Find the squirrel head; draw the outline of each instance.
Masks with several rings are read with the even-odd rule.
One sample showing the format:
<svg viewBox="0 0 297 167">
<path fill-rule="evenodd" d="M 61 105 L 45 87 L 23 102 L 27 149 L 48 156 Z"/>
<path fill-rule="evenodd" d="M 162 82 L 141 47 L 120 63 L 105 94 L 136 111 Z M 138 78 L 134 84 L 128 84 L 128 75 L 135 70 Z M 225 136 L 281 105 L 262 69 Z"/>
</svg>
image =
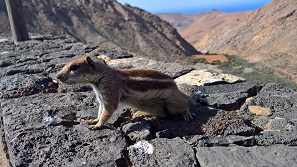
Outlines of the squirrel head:
<svg viewBox="0 0 297 167">
<path fill-rule="evenodd" d="M 73 60 L 66 64 L 62 69 L 57 75 L 57 79 L 58 79 L 62 82 L 68 84 L 81 84 L 96 83 L 101 76 L 104 72 L 104 71 L 107 66 L 104 60 L 94 57 L 87 56 L 83 56 Z"/>
</svg>

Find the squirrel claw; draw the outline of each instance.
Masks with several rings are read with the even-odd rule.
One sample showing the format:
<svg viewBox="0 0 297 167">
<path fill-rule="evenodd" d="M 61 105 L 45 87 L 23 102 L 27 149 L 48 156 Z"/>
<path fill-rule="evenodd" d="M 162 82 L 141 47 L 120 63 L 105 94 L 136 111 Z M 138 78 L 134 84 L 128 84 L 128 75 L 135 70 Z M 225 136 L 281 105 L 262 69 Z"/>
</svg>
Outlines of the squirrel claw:
<svg viewBox="0 0 297 167">
<path fill-rule="evenodd" d="M 182 117 L 183 119 L 188 122 L 194 119 L 196 116 L 195 114 L 188 111 L 184 113 L 183 112 Z"/>
<path fill-rule="evenodd" d="M 91 130 L 97 130 L 101 128 L 103 126 L 99 125 L 95 124 L 97 125 L 90 125 L 87 127 Z"/>
</svg>

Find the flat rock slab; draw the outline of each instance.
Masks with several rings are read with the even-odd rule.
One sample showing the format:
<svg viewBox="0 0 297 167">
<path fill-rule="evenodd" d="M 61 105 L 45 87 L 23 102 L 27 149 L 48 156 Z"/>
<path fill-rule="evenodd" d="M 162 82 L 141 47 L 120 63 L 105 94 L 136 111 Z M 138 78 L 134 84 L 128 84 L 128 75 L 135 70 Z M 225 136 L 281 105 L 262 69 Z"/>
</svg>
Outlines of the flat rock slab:
<svg viewBox="0 0 297 167">
<path fill-rule="evenodd" d="M 262 147 L 258 146 L 250 147 L 243 147 L 239 146 L 229 147 L 196 147 L 196 155 L 201 167 L 221 167 L 231 166 L 254 167 L 261 167 L 265 166 L 274 167 L 286 167 L 290 166 L 291 167 L 296 166 L 297 147 L 288 146 L 282 145 L 273 145 L 275 146 Z"/>
<path fill-rule="evenodd" d="M 245 82 L 241 82 L 229 84 L 222 84 L 203 86 L 197 87 L 197 91 L 201 91 L 203 93 L 207 95 L 215 94 L 219 94 L 233 92 L 248 93 L 249 96 L 254 96 L 261 90 L 262 86 L 258 82 L 246 81 Z"/>
<path fill-rule="evenodd" d="M 194 70 L 186 74 L 175 79 L 175 82 L 178 84 L 186 84 L 191 85 L 202 86 L 214 84 L 225 83 L 233 83 L 245 81 L 245 79 L 240 77 L 237 77 L 233 75 L 229 74 L 220 74 L 215 72 L 211 72 L 204 70 Z"/>
<path fill-rule="evenodd" d="M 39 35 L 35 36 L 32 36 L 31 40 L 27 41 L 21 42 L 16 45 L 11 41 L 0 43 L 0 53 L 1 57 L 0 64 L 0 75 L 1 79 L 0 90 L 0 98 L 5 99 L 35 94 L 42 92 L 51 93 L 57 92 L 58 85 L 51 80 L 55 77 L 58 71 L 68 62 L 76 57 L 83 55 L 95 49 L 96 46 L 79 42 L 70 41 L 60 37 L 52 36 L 46 36 Z"/>
<path fill-rule="evenodd" d="M 203 93 L 205 97 L 205 101 L 202 101 L 202 103 L 205 103 L 210 106 L 230 111 L 239 109 L 240 107 L 248 97 L 255 96 L 260 90 L 262 86 L 259 83 L 255 82 L 238 82 L 240 83 L 227 84 L 223 84 L 208 86 L 203 86 L 198 88 L 197 91 L 199 91 Z"/>
<path fill-rule="evenodd" d="M 77 56 L 83 55 L 88 52 L 95 49 L 97 47 L 90 45 L 84 44 L 80 42 L 75 42 L 64 39 L 60 37 L 51 36 L 43 37 L 45 36 L 39 38 L 37 37 L 29 41 L 21 42 L 16 45 L 12 42 L 0 43 L 1 53 L 0 67 L 6 67 L 0 69 L 0 76 L 9 75 L 13 75 L 19 73 L 25 74 L 50 73 L 55 73 L 59 68 L 55 69 L 54 66 L 65 63 Z"/>
<path fill-rule="evenodd" d="M 52 78 L 41 75 L 35 74 L 34 75 L 28 74 L 18 74 L 20 73 L 10 76 L 3 76 L 1 79 L 0 88 L 0 98 L 3 99 L 16 98 L 18 97 L 31 95 L 41 93 L 41 92 L 46 93 L 53 93 L 57 92 L 58 86 L 58 84 L 53 82 Z"/>
<path fill-rule="evenodd" d="M 221 136 L 223 135 L 213 136 L 196 135 L 192 135 L 190 136 L 186 136 L 182 138 L 193 147 L 204 147 L 223 146 L 232 146 L 236 145 L 241 146 L 254 146 L 255 144 L 255 137 L 253 136 L 243 136 L 235 135 Z"/>
<path fill-rule="evenodd" d="M 57 126 L 50 126 L 46 128 L 22 131 L 18 131 L 15 137 L 10 136 L 6 139 L 8 146 L 8 152 L 10 157 L 10 161 L 13 166 L 70 166 L 115 166 L 123 164 L 126 164 L 123 153 L 125 146 L 125 142 L 123 136 L 118 132 L 111 130 L 90 131 L 88 128 L 78 125 L 73 127 Z"/>
<path fill-rule="evenodd" d="M 132 166 L 138 167 L 139 166 L 148 166 L 152 167 L 156 166 L 165 167 L 177 167 L 184 166 L 193 167 L 197 165 L 195 158 L 194 151 L 191 146 L 187 144 L 180 138 L 167 139 L 163 138 L 155 139 L 148 141 L 144 140 L 140 141 L 135 144 L 128 147 L 129 155 Z"/>
<path fill-rule="evenodd" d="M 248 97 L 254 96 L 259 92 L 262 87 L 263 86 L 256 82 L 237 82 L 239 83 L 227 84 L 223 84 L 204 86 L 200 86 L 185 84 L 178 85 L 179 89 L 184 93 L 189 96 L 196 101 L 203 105 L 211 106 L 212 107 L 230 111 L 239 109 Z"/>
<path fill-rule="evenodd" d="M 94 96 L 91 96 L 90 93 L 67 93 L 63 94 L 41 94 L 12 99 L 1 102 L 2 114 L 6 144 L 7 142 L 8 152 L 12 166 L 37 166 L 41 165 L 50 166 L 115 166 L 121 164 L 127 164 L 123 154 L 126 144 L 124 137 L 120 132 L 112 129 L 106 128 L 96 131 L 92 131 L 87 128 L 88 124 L 79 122 L 79 118 L 94 118 L 97 114 L 97 108 Z"/>
<path fill-rule="evenodd" d="M 256 144 L 262 146 L 269 146 L 277 144 L 281 144 L 293 146 L 297 146 L 297 131 L 295 130 L 293 131 L 265 131 L 260 134 L 256 136 L 255 137 Z"/>
</svg>

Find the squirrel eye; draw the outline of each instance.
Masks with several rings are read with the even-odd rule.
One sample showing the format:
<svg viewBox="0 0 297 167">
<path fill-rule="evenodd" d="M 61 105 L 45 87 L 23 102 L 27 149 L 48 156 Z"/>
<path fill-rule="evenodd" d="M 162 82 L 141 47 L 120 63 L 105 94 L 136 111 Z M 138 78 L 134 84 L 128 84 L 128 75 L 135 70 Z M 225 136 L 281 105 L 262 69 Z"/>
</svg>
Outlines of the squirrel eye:
<svg viewBox="0 0 297 167">
<path fill-rule="evenodd" d="M 71 65 L 69 69 L 70 71 L 74 71 L 78 70 L 79 66 L 77 65 Z"/>
</svg>

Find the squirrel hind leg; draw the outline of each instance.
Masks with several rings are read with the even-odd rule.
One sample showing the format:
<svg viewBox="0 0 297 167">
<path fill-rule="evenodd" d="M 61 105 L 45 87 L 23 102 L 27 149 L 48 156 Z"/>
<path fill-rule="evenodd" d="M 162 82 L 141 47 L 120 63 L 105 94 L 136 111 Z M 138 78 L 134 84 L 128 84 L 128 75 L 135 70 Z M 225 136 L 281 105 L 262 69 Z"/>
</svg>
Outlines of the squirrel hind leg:
<svg viewBox="0 0 297 167">
<path fill-rule="evenodd" d="M 183 119 L 186 121 L 190 121 L 195 118 L 195 114 L 190 112 L 188 108 L 188 101 L 182 93 L 178 91 L 179 92 L 174 92 L 174 95 L 170 96 L 167 100 L 167 109 L 170 114 L 181 114 Z"/>
<path fill-rule="evenodd" d="M 164 109 L 165 109 L 163 104 L 161 103 L 146 103 L 148 104 L 143 104 L 141 105 L 136 108 L 140 110 L 138 111 L 137 112 L 133 114 L 133 118 L 136 117 L 143 117 L 158 118 L 162 118 L 166 116 L 166 114 L 164 113 L 166 113 Z"/>
</svg>

